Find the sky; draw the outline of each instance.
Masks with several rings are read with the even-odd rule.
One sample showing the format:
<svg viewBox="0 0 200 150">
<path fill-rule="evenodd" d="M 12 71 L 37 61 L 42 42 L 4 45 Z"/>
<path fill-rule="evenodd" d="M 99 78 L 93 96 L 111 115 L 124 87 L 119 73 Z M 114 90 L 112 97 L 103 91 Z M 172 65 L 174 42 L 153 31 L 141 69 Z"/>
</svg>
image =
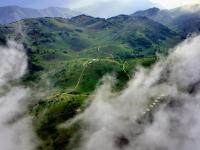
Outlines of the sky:
<svg viewBox="0 0 200 150">
<path fill-rule="evenodd" d="M 191 4 L 195 4 L 199 3 L 200 5 L 200 0 L 33 0 L 0 0 L 0 6 L 15 5 L 22 6 L 20 7 L 36 8 L 40 9 L 48 7 L 64 7 L 79 11 L 89 15 L 103 17 L 107 17 L 116 15 L 121 14 L 130 14 L 138 10 L 141 10 L 153 7 L 157 7 L 169 9 L 185 5 Z"/>
</svg>

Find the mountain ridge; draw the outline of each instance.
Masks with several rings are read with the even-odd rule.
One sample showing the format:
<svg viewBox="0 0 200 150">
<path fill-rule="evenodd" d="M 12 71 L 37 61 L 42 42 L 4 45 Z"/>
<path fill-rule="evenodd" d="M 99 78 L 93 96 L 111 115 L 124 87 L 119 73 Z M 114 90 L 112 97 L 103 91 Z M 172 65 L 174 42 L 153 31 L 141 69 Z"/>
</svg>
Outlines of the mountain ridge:
<svg viewBox="0 0 200 150">
<path fill-rule="evenodd" d="M 10 23 L 24 19 L 33 18 L 50 17 L 57 17 L 70 18 L 81 14 L 80 12 L 76 12 L 71 10 L 67 8 L 55 7 L 50 7 L 43 9 L 24 8 L 23 7 L 15 6 L 6 6 L 4 7 L 0 7 L 0 24 L 6 24 Z"/>
<path fill-rule="evenodd" d="M 168 10 L 164 9 L 165 10 L 158 10 L 157 8 L 157 11 L 153 13 L 151 13 L 152 8 L 146 10 L 140 11 L 138 11 L 131 15 L 132 16 L 136 17 L 137 16 L 141 16 L 146 17 L 162 24 L 169 27 L 170 28 L 179 32 L 181 35 L 186 37 L 189 34 L 196 32 L 198 33 L 200 30 L 200 21 L 199 23 L 200 17 L 200 4 L 196 4 L 194 5 L 187 5 L 182 7 L 178 7 L 173 9 Z"/>
<path fill-rule="evenodd" d="M 102 77 L 109 74 L 115 77 L 116 86 L 114 86 L 113 92 L 120 91 L 126 87 L 128 82 L 138 69 L 138 66 L 150 67 L 160 59 L 157 54 L 167 55 L 169 49 L 175 46 L 183 40 L 179 33 L 171 29 L 167 26 L 153 20 L 145 16 L 118 15 L 107 19 L 101 18 L 97 18 L 85 15 L 79 15 L 70 19 L 59 17 L 46 17 L 23 19 L 19 21 L 4 25 L 0 25 L 0 43 L 5 46 L 7 39 L 12 39 L 18 43 L 22 43 L 27 54 L 28 58 L 28 67 L 27 74 L 19 81 L 31 88 L 35 92 L 49 91 L 46 95 L 39 98 L 33 106 L 30 106 L 30 112 L 34 119 L 34 130 L 40 142 L 38 147 L 42 150 L 61 149 L 75 149 L 74 145 L 79 145 L 79 131 L 82 124 L 76 123 L 69 126 L 65 129 L 59 126 L 83 111 L 88 105 L 89 101 L 87 101 L 89 95 L 94 93 L 95 88 L 102 84 L 101 81 Z M 156 14 L 159 10 L 155 8 L 150 10 L 150 14 Z M 158 84 L 162 83 L 161 79 Z"/>
</svg>

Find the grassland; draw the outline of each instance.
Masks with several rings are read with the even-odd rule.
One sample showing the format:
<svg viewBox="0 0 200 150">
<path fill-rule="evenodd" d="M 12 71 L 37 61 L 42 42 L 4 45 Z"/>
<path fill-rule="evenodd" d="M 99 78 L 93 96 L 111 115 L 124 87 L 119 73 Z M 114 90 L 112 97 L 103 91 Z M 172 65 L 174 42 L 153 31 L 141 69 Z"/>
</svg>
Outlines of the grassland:
<svg viewBox="0 0 200 150">
<path fill-rule="evenodd" d="M 77 122 L 68 127 L 60 127 L 61 124 L 74 117 L 85 109 L 88 103 L 87 99 L 101 83 L 102 77 L 108 74 L 116 77 L 116 83 L 115 90 L 120 90 L 124 88 L 129 80 L 134 76 L 136 66 L 140 65 L 145 67 L 149 67 L 157 61 L 157 53 L 167 54 L 167 49 L 174 46 L 183 39 L 177 33 L 162 25 L 144 17 L 133 17 L 122 15 L 107 19 L 95 18 L 83 15 L 71 19 L 51 18 L 27 19 L 0 27 L 0 44 L 6 44 L 6 38 L 13 39 L 23 44 L 27 53 L 29 61 L 28 72 L 22 79 L 21 83 L 28 86 L 33 89 L 35 93 L 43 91 L 49 93 L 41 97 L 36 97 L 38 103 L 30 106 L 30 113 L 34 118 L 34 123 L 35 131 L 40 139 L 41 143 L 38 148 L 42 150 L 72 150 L 78 145 L 80 136 L 79 133 L 83 126 L 82 122 Z"/>
</svg>

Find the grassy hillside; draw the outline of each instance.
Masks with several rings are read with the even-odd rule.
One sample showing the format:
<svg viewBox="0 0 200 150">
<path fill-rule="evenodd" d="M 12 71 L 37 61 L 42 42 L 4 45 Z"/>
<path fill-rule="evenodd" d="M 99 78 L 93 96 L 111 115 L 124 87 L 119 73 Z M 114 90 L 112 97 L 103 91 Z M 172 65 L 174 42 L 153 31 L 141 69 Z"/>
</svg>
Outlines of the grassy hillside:
<svg viewBox="0 0 200 150">
<path fill-rule="evenodd" d="M 193 5 L 188 5 L 181 7 L 176 8 L 169 10 L 161 10 L 157 8 L 153 8 L 142 11 L 139 11 L 133 14 L 132 16 L 138 16 L 142 17 L 143 16 L 158 22 L 167 26 L 172 29 L 178 31 L 181 36 L 185 37 L 188 35 L 196 32 L 197 34 L 200 30 L 199 26 L 200 24 L 200 6 L 199 4 L 195 4 Z"/>
<path fill-rule="evenodd" d="M 22 83 L 31 86 L 33 90 L 43 89 L 49 91 L 54 91 L 50 94 L 39 99 L 39 103 L 35 104 L 34 106 L 30 106 L 30 113 L 35 117 L 34 126 L 37 134 L 41 140 L 41 144 L 38 149 L 46 150 L 63 149 L 72 150 L 78 143 L 81 123 L 77 122 L 68 128 L 60 127 L 60 124 L 73 117 L 85 109 L 87 102 L 87 98 L 100 83 L 100 80 L 104 75 L 109 74 L 116 77 L 116 83 L 115 90 L 121 90 L 133 75 L 137 65 L 141 65 L 148 67 L 157 61 L 156 53 L 167 53 L 167 49 L 176 45 L 181 39 L 177 33 L 162 25 L 145 17 L 133 17 L 122 15 L 107 19 L 95 18 L 88 16 L 82 15 L 71 19 L 51 18 L 27 19 L 4 26 L 0 25 L 0 44 L 6 44 L 6 38 L 15 40 L 23 43 L 29 57 L 29 71 L 24 77 Z"/>
<path fill-rule="evenodd" d="M 168 48 L 173 46 L 181 40 L 178 34 L 172 31 L 168 28 L 145 17 L 133 17 L 122 15 L 107 19 L 95 18 L 84 15 L 72 18 L 73 19 L 51 18 L 27 19 L 4 26 L 0 26 L 1 36 L 0 42 L 5 44 L 6 38 L 13 39 L 23 43 L 29 55 L 29 68 L 30 74 L 26 76 L 25 81 L 33 82 L 42 80 L 41 76 L 46 75 L 53 86 L 54 87 L 60 90 L 64 90 L 89 93 L 94 89 L 100 78 L 104 75 L 110 73 L 116 74 L 117 77 L 123 76 L 123 63 L 132 59 L 138 58 L 151 57 L 156 55 L 156 53 L 165 52 Z"/>
</svg>

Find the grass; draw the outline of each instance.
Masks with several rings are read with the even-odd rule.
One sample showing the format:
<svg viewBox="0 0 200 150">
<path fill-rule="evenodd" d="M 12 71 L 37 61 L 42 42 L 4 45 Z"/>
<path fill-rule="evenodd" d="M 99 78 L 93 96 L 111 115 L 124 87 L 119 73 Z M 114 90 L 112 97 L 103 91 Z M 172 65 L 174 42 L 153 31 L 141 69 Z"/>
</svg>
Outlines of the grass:
<svg viewBox="0 0 200 150">
<path fill-rule="evenodd" d="M 36 116 L 34 124 L 36 133 L 42 141 L 42 143 L 39 149 L 51 150 L 56 149 L 60 149 L 70 145 L 70 142 L 72 145 L 72 141 L 77 132 L 80 128 L 79 129 L 79 124 L 76 124 L 67 129 L 63 128 L 58 128 L 59 125 L 69 119 L 73 117 L 78 113 L 77 109 L 84 109 L 84 104 L 85 100 L 87 97 L 87 95 L 72 95 L 64 93 L 60 93 L 51 96 L 46 99 L 41 101 L 35 106 L 33 108 L 31 112 L 34 116 Z"/>
<path fill-rule="evenodd" d="M 78 145 L 82 123 L 78 122 L 67 128 L 58 127 L 59 125 L 79 114 L 77 110 L 84 110 L 87 98 L 101 83 L 99 82 L 102 77 L 108 74 L 115 76 L 117 81 L 114 90 L 122 90 L 133 75 L 138 64 L 147 68 L 157 61 L 156 53 L 161 52 L 167 52 L 166 49 L 175 45 L 179 40 L 179 36 L 160 24 L 144 18 L 132 18 L 121 16 L 105 20 L 82 16 L 71 20 L 60 18 L 50 18 L 26 19 L 20 22 L 10 24 L 6 26 L 0 26 L 1 36 L 0 42 L 5 44 L 5 39 L 2 37 L 11 37 L 16 40 L 22 42 L 27 52 L 29 60 L 29 65 L 28 72 L 23 79 L 21 83 L 29 86 L 36 91 L 42 89 L 44 91 L 55 91 L 59 93 L 44 96 L 34 107 L 31 107 L 31 113 L 34 118 L 34 126 L 37 134 L 41 141 L 41 143 L 38 149 L 45 150 L 54 150 L 65 149 L 70 150 Z M 19 23 L 21 23 L 25 38 L 17 33 L 15 29 Z"/>
</svg>

